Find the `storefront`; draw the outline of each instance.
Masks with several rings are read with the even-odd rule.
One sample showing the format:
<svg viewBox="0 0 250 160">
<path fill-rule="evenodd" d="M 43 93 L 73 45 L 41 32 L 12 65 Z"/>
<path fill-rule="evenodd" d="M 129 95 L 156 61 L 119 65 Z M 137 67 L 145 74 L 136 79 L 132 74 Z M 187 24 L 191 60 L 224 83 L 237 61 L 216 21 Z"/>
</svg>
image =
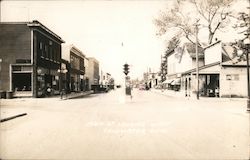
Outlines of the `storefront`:
<svg viewBox="0 0 250 160">
<path fill-rule="evenodd" d="M 14 96 L 32 96 L 32 89 L 33 91 L 32 82 L 32 68 L 31 64 L 12 64 L 10 68 L 11 68 L 10 77 L 10 90 L 13 91 L 14 91 Z"/>
<path fill-rule="evenodd" d="M 57 70 L 51 70 L 46 68 L 38 67 L 37 72 L 37 88 L 38 94 L 37 92 L 38 97 L 50 96 L 48 94 L 52 95 L 56 95 L 60 93 L 59 90 L 59 76 L 60 76 Z M 49 88 L 51 89 L 51 93 L 46 93 L 48 92 L 47 89 Z"/>
</svg>

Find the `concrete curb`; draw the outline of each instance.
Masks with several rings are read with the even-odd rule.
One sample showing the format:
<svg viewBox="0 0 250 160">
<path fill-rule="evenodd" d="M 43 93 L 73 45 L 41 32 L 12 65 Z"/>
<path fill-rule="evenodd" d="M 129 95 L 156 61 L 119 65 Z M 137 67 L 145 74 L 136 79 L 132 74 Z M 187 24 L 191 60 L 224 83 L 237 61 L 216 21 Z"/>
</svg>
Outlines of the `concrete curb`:
<svg viewBox="0 0 250 160">
<path fill-rule="evenodd" d="M 75 94 L 67 95 L 67 98 L 65 99 L 64 97 L 63 100 L 64 100 L 78 98 L 83 97 L 89 95 L 93 93 L 93 91 L 88 91 L 90 92 L 85 92 L 77 94 L 73 95 Z"/>
<path fill-rule="evenodd" d="M 23 116 L 27 115 L 27 113 L 23 113 L 21 114 L 20 114 L 6 118 L 0 120 L 0 123 L 13 119 Z"/>
</svg>

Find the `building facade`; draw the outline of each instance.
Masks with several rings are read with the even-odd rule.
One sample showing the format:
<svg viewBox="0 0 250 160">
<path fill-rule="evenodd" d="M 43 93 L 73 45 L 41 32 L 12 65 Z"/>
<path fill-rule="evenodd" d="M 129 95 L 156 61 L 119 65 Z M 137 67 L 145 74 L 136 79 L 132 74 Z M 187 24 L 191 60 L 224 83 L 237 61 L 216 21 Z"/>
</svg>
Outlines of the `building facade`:
<svg viewBox="0 0 250 160">
<path fill-rule="evenodd" d="M 88 57 L 88 63 L 87 76 L 89 79 L 89 86 L 91 87 L 93 85 L 99 85 L 100 78 L 99 71 L 99 63 L 97 59 L 96 61 L 96 59 L 92 57 Z"/>
<path fill-rule="evenodd" d="M 41 97 L 45 96 L 49 94 L 58 94 L 60 89 L 59 86 L 59 78 L 58 69 L 60 69 L 61 63 L 61 44 L 65 42 L 61 38 L 38 21 L 34 21 L 30 22 L 20 22 L 16 23 L 12 22 L 4 22 L 0 23 L 0 43 L 1 41 L 0 50 L 0 59 L 2 59 L 0 77 L 1 81 L 0 86 L 0 90 L 13 91 L 15 96 L 26 96 Z M 48 88 L 50 88 L 51 93 L 47 93 Z"/>
<path fill-rule="evenodd" d="M 195 86 L 193 81 L 192 80 L 194 76 L 195 75 L 188 73 L 190 72 L 184 73 L 187 71 L 192 69 L 196 67 L 196 66 L 195 45 L 190 43 L 185 43 L 181 46 L 179 46 L 174 50 L 167 55 L 168 71 L 167 80 L 164 82 L 166 86 L 165 85 L 166 88 L 178 91 L 181 90 L 182 86 L 185 86 L 185 90 L 193 90 Z M 198 48 L 199 58 L 199 66 L 203 66 L 204 64 L 204 55 L 201 47 Z M 184 79 L 181 77 L 185 77 Z"/>
<path fill-rule="evenodd" d="M 85 75 L 85 61 L 86 57 L 81 50 L 80 50 L 73 45 L 63 45 L 62 54 L 62 58 L 65 60 L 69 61 L 70 67 L 68 72 L 69 78 L 69 91 L 72 92 L 78 92 L 87 90 L 88 82 L 89 84 L 88 79 Z"/>
<path fill-rule="evenodd" d="M 199 56 L 199 96 L 220 97 L 247 97 L 247 76 L 246 61 L 246 57 L 239 57 L 237 54 L 237 50 L 229 44 L 223 43 L 220 40 L 214 43 L 201 50 L 198 50 Z M 168 66 L 168 73 L 166 83 L 173 88 L 169 88 L 182 92 L 183 96 L 196 97 L 197 92 L 196 63 L 195 54 L 195 50 L 187 46 L 185 47 L 181 53 L 175 50 L 172 54 L 168 56 L 168 64 L 171 66 Z M 178 80 L 176 83 L 176 78 Z M 178 87 L 176 90 L 176 85 Z"/>
</svg>

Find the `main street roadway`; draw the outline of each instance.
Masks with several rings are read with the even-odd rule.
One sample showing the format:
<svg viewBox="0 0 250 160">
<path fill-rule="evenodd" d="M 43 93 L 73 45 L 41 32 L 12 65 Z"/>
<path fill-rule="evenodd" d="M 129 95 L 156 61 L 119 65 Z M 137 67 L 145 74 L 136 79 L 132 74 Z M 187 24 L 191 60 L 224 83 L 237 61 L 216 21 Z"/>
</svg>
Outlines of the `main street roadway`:
<svg viewBox="0 0 250 160">
<path fill-rule="evenodd" d="M 39 99 L 27 98 L 21 99 L 1 100 L 1 118 L 7 117 L 19 113 L 27 113 L 27 115 L 1 123 L 0 147 L 1 159 L 74 159 L 96 159 L 100 160 L 139 159 L 221 159 L 249 159 L 249 113 L 246 112 L 246 102 L 241 100 L 217 99 L 212 98 L 197 100 L 168 97 L 152 91 L 141 91 L 134 89 L 132 99 L 124 95 L 124 87 L 104 94 L 95 94 L 82 98 L 67 100 L 61 100 L 58 98 L 49 98 Z"/>
</svg>

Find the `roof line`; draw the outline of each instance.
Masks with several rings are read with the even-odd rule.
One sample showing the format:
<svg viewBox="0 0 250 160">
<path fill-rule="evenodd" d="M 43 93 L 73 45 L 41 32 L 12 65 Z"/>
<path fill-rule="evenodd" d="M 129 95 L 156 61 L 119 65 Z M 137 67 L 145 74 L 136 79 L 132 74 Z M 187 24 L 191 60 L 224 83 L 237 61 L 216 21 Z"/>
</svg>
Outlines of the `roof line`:
<svg viewBox="0 0 250 160">
<path fill-rule="evenodd" d="M 37 20 L 33 20 L 32 22 L 25 23 L 28 25 L 26 26 L 33 27 L 39 27 L 43 29 L 58 39 L 63 43 L 65 43 L 65 41 L 59 36 L 48 28 L 38 21 Z"/>
<path fill-rule="evenodd" d="M 221 42 L 221 40 L 218 41 L 216 41 L 216 42 L 211 44 L 208 46 L 202 49 L 205 50 Z"/>
<path fill-rule="evenodd" d="M 200 70 L 211 67 L 217 65 L 221 63 L 219 60 L 218 62 L 216 62 L 206 65 L 199 67 L 199 71 Z M 195 69 L 197 68 L 192 68 L 194 69 L 191 69 L 180 74 L 185 74 L 190 73 L 197 70 Z"/>
</svg>

